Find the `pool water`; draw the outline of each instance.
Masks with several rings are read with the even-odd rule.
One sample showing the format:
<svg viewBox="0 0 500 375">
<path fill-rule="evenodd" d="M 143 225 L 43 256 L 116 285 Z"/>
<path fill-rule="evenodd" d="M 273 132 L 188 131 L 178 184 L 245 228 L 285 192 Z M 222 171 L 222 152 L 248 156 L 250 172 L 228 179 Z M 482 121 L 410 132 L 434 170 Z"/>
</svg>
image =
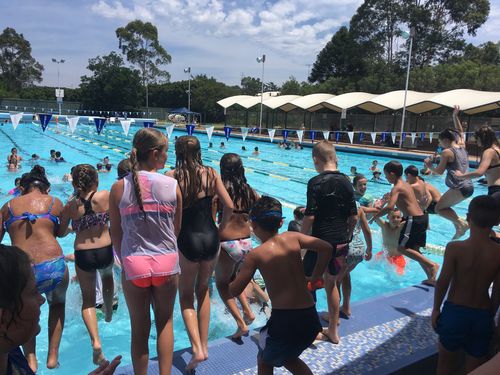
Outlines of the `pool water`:
<svg viewBox="0 0 500 375">
<path fill-rule="evenodd" d="M 22 169 L 17 172 L 9 172 L 6 167 L 0 170 L 0 205 L 12 198 L 6 193 L 14 187 L 14 179 L 29 170 L 32 164 L 29 160 L 33 152 L 43 157 L 38 163 L 45 167 L 52 185 L 50 193 L 65 202 L 73 190 L 71 184 L 62 181 L 62 176 L 70 171 L 71 166 L 81 163 L 97 164 L 107 155 L 115 167 L 130 149 L 133 135 L 139 128 L 134 126 L 126 137 L 119 125 L 108 125 L 99 136 L 93 126 L 80 124 L 72 136 L 67 126 L 50 124 L 44 133 L 37 124 L 21 124 L 15 132 L 10 124 L 0 125 L 0 143 L 4 154 L 0 156 L 6 159 L 11 147 L 16 147 L 23 158 Z M 312 161 L 310 149 L 298 150 L 281 150 L 276 143 L 268 143 L 232 138 L 228 141 L 223 137 L 216 135 L 212 136 L 213 148 L 208 148 L 207 134 L 195 133 L 201 142 L 203 162 L 217 169 L 221 156 L 227 152 L 235 152 L 242 156 L 249 182 L 259 193 L 273 196 L 282 202 L 286 219 L 284 230 L 293 216 L 292 210 L 298 205 L 305 205 L 307 181 L 316 174 Z M 60 349 L 60 368 L 49 372 L 45 367 L 47 348 L 47 306 L 43 305 L 41 319 L 42 331 L 37 338 L 39 366 L 38 374 L 68 374 L 79 368 L 79 373 L 87 373 L 92 370 L 90 340 L 80 315 L 81 293 L 78 285 L 73 283 L 68 288 L 66 310 L 66 321 Z M 416 262 L 409 261 L 404 276 L 397 275 L 386 263 L 372 260 L 359 265 L 352 273 L 353 292 L 352 301 L 358 301 L 418 283 L 426 277 Z M 119 295 L 119 307 L 110 325 L 103 322 L 102 316 L 99 322 L 99 329 L 105 355 L 110 358 L 119 354 L 123 355 L 122 364 L 130 364 L 130 331 L 128 313 L 122 294 Z M 212 311 L 210 329 L 210 340 L 233 334 L 236 326 L 215 291 L 212 295 Z M 428 231 L 428 244 L 433 248 L 442 248 L 450 239 L 454 231 L 452 224 L 433 214 L 430 219 L 432 229 Z M 369 170 L 373 156 L 358 154 L 338 152 L 340 170 L 348 174 L 350 166 L 356 166 L 359 173 L 370 175 Z M 181 349 L 189 346 L 178 302 L 174 311 L 175 350 Z M 100 189 L 109 189 L 116 180 L 116 168 L 110 173 L 100 173 Z M 389 184 L 369 183 L 368 192 L 376 198 L 391 190 Z M 59 241 L 65 254 L 72 253 L 74 237 L 72 233 Z M 381 250 L 381 238 L 379 228 L 373 223 L 373 254 Z M 51 148 L 61 151 L 66 162 L 58 163 L 48 160 Z M 428 176 L 428 180 L 442 191 L 446 190 L 443 176 Z M 255 328 L 265 324 L 265 317 L 254 305 L 254 311 L 257 318 L 251 327 Z M 175 164 L 174 143 L 170 142 L 167 164 L 167 169 Z M 456 206 L 458 214 L 464 218 L 469 199 Z M 154 327 L 150 339 L 150 357 L 156 356 Z M 325 294 L 319 292 L 318 310 L 326 310 Z M 476 185 L 475 195 L 486 194 L 486 188 Z M 391 158 L 377 157 L 380 169 Z M 431 259 L 441 263 L 443 258 L 439 255 L 427 254 Z M 253 157 L 252 152 L 255 146 L 259 147 L 260 155 Z M 405 167 L 416 162 L 406 160 L 400 160 Z M 75 274 L 73 264 L 69 264 L 71 275 Z M 220 149 L 219 143 L 225 141 L 225 149 Z M 185 135 L 180 131 L 175 131 L 174 136 Z M 4 243 L 10 242 L 7 234 Z M 244 144 L 247 151 L 240 150 Z"/>
</svg>

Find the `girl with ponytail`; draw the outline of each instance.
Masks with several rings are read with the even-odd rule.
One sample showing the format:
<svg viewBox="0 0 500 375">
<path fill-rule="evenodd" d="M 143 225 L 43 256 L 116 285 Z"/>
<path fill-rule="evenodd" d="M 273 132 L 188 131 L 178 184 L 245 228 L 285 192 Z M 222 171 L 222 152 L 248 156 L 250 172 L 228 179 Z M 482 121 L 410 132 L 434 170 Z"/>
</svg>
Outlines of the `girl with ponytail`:
<svg viewBox="0 0 500 375">
<path fill-rule="evenodd" d="M 466 173 L 469 167 L 469 163 L 468 154 L 466 150 L 462 125 L 458 117 L 459 107 L 455 106 L 453 113 L 453 121 L 456 129 L 445 129 L 438 135 L 439 143 L 443 150 L 440 155 L 440 161 L 436 168 L 433 165 L 433 160 L 430 158 L 425 159 L 424 164 L 435 174 L 441 175 L 446 171 L 447 173 L 445 182 L 449 189 L 441 197 L 435 207 L 435 212 L 444 218 L 452 222 L 455 228 L 454 241 L 464 235 L 468 228 L 466 221 L 458 217 L 455 211 L 452 207 L 473 195 L 474 188 L 470 180 L 460 177 L 460 174 Z"/>
<path fill-rule="evenodd" d="M 105 190 L 98 191 L 98 172 L 94 167 L 88 164 L 79 164 L 72 168 L 71 174 L 73 187 L 76 193 L 73 199 L 68 202 L 64 209 L 60 229 L 62 236 L 67 232 L 68 224 L 71 219 L 73 229 L 76 234 L 74 243 L 76 272 L 82 294 L 82 307 L 81 314 L 89 334 L 93 351 L 93 363 L 99 365 L 105 361 L 102 349 L 101 340 L 98 333 L 98 327 L 96 315 L 96 279 L 98 271 L 102 280 L 105 319 L 107 323 L 112 320 L 113 308 L 112 310 L 114 288 L 113 271 L 113 249 L 109 229 L 109 191 Z"/>
<path fill-rule="evenodd" d="M 233 204 L 220 177 L 214 169 L 203 165 L 201 157 L 200 143 L 196 137 L 190 136 L 180 136 L 175 144 L 176 154 L 176 168 L 167 174 L 177 179 L 181 190 L 184 210 L 181 230 L 178 240 L 180 255 L 181 274 L 179 284 L 181 310 L 191 344 L 193 355 L 185 370 L 189 371 L 194 370 L 198 363 L 208 358 L 208 331 L 210 315 L 209 278 L 213 273 L 219 248 L 219 234 L 212 215 L 212 201 L 216 195 L 224 208 L 223 219 L 218 229 L 223 230 L 232 214 Z M 197 311 L 194 307 L 194 296 L 196 292 Z"/>
<path fill-rule="evenodd" d="M 241 295 L 239 299 L 243 309 L 243 318 L 240 312 L 235 300 L 229 291 L 229 284 L 234 278 L 245 257 L 252 249 L 252 244 L 249 217 L 250 210 L 259 197 L 247 182 L 242 161 L 238 155 L 233 153 L 224 154 L 220 161 L 221 178 L 227 191 L 235 206 L 226 226 L 219 231 L 221 243 L 221 249 L 216 268 L 216 284 L 220 295 L 228 310 L 236 321 L 238 328 L 232 338 L 237 339 L 249 332 L 248 326 L 255 318 L 245 294 Z M 221 217 L 223 220 L 223 212 L 220 212 Z"/>
<path fill-rule="evenodd" d="M 147 375 L 149 355 L 148 342 L 151 324 L 150 308 L 152 304 L 157 334 L 157 346 L 158 360 L 161 374 L 170 373 L 172 365 L 173 349 L 173 309 L 177 290 L 178 274 L 180 270 L 177 246 L 177 236 L 179 232 L 182 218 L 182 196 L 176 180 L 157 172 L 165 167 L 168 145 L 166 137 L 156 129 L 144 128 L 136 133 L 133 140 L 133 147 L 130 154 L 131 172 L 112 186 L 109 205 L 112 243 L 121 261 L 125 277 L 121 281 L 130 316 L 131 328 L 131 355 L 135 375 Z"/>
</svg>

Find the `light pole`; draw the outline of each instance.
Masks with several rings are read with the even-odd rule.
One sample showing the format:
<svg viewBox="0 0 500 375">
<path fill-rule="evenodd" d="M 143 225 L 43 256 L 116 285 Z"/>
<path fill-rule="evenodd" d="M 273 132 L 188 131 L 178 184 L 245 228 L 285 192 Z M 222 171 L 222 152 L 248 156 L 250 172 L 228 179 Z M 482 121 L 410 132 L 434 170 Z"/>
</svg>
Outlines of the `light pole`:
<svg viewBox="0 0 500 375">
<path fill-rule="evenodd" d="M 187 92 L 188 96 L 188 110 L 191 111 L 191 91 L 190 84 L 192 76 L 191 73 L 191 67 L 188 67 L 184 69 L 184 73 L 188 74 L 188 88 Z M 188 124 L 189 122 L 189 118 L 190 114 L 188 114 Z"/>
<path fill-rule="evenodd" d="M 256 60 L 258 63 L 262 63 L 262 67 L 261 86 L 261 93 L 260 110 L 259 129 L 259 135 L 261 132 L 262 123 L 263 107 L 263 103 L 264 83 L 264 67 L 266 56 L 264 53 L 261 57 L 257 57 Z"/>
<path fill-rule="evenodd" d="M 60 72 L 59 65 L 64 63 L 66 61 L 63 59 L 58 60 L 54 58 L 52 58 L 52 62 L 56 63 L 57 65 L 58 86 L 58 88 L 56 91 L 56 99 L 58 103 L 59 113 L 59 115 L 61 115 L 61 111 L 62 103 L 64 95 L 60 88 Z"/>
<path fill-rule="evenodd" d="M 400 150 L 402 148 L 405 117 L 406 108 L 407 96 L 409 82 L 409 78 L 411 62 L 411 57 L 413 40 L 415 33 L 415 29 L 412 27 L 410 31 L 410 36 L 409 34 L 410 41 L 408 55 L 407 72 L 406 77 L 406 81 L 404 99 L 404 103 L 403 107 L 402 118 L 400 134 L 399 146 Z"/>
</svg>

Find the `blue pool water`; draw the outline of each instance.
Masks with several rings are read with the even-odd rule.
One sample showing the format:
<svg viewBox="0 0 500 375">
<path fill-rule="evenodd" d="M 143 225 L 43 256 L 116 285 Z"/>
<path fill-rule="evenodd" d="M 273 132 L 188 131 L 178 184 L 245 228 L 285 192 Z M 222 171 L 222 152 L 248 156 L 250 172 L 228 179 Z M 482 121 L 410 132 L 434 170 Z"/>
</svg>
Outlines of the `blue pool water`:
<svg viewBox="0 0 500 375">
<path fill-rule="evenodd" d="M 107 155 L 115 167 L 130 149 L 133 135 L 139 128 L 132 128 L 127 138 L 119 125 L 108 125 L 99 136 L 92 125 L 79 125 L 74 135 L 70 134 L 67 126 L 50 124 L 44 134 L 39 126 L 32 124 L 21 124 L 15 132 L 9 123 L 0 127 L 0 143 L 3 147 L 0 157 L 5 159 L 12 146 L 17 147 L 20 155 L 25 159 L 22 169 L 16 173 L 8 172 L 6 167 L 0 169 L 0 204 L 7 202 L 10 197 L 6 194 L 14 186 L 14 179 L 30 169 L 30 157 L 33 152 L 43 157 L 39 164 L 45 167 L 52 185 L 51 193 L 65 202 L 72 191 L 71 184 L 62 182 L 62 176 L 70 171 L 71 166 L 81 163 L 95 164 Z M 215 148 L 208 149 L 208 140 L 205 134 L 195 134 L 201 141 L 204 164 L 217 168 L 221 157 L 226 151 L 242 154 L 249 182 L 259 193 L 274 196 L 282 201 L 287 222 L 293 218 L 292 209 L 297 205 L 304 205 L 307 180 L 316 174 L 312 162 L 310 149 L 299 150 L 282 150 L 275 144 L 231 138 L 228 142 L 223 137 L 215 135 L 211 138 Z M 47 350 L 47 306 L 42 307 L 42 331 L 37 340 L 37 351 L 40 365 L 38 374 L 68 374 L 78 368 L 80 374 L 92 370 L 90 341 L 80 316 L 81 296 L 78 285 L 72 283 L 68 289 L 66 311 L 66 323 L 61 345 L 60 368 L 52 371 L 45 370 L 45 361 Z M 373 261 L 360 264 L 353 272 L 353 302 L 419 283 L 425 276 L 417 263 L 410 261 L 405 276 L 399 276 L 383 263 Z M 130 363 L 129 349 L 130 333 L 127 308 L 120 294 L 119 307 L 112 323 L 106 324 L 100 319 L 99 328 L 105 354 L 109 359 L 121 353 L 124 358 L 122 363 Z M 235 328 L 234 322 L 225 311 L 216 291 L 212 296 L 212 318 L 210 328 L 210 338 L 214 339 L 232 334 Z M 434 215 L 431 218 L 431 229 L 428 233 L 428 243 L 442 248 L 454 233 L 452 224 Z M 367 174 L 373 156 L 338 152 L 340 170 L 348 173 L 350 166 L 357 166 L 358 172 Z M 174 314 L 175 350 L 190 346 L 177 303 Z M 100 174 L 100 189 L 109 189 L 116 179 L 116 169 L 109 173 Z M 390 190 L 390 185 L 369 183 L 368 192 L 376 198 Z M 50 149 L 60 150 L 67 163 L 56 163 L 48 160 Z M 59 241 L 67 255 L 73 251 L 73 234 Z M 381 238 L 378 228 L 373 224 L 374 253 L 381 251 Z M 442 191 L 446 190 L 443 177 L 431 177 L 427 179 Z M 171 141 L 166 165 L 171 166 L 175 164 L 174 148 Z M 264 324 L 266 318 L 255 309 L 257 318 L 252 327 L 258 327 Z M 457 213 L 464 217 L 469 199 L 457 206 Z M 152 333 L 150 340 L 151 357 L 156 356 L 155 337 Z M 319 310 L 327 310 L 324 294 L 320 293 Z M 475 195 L 486 193 L 486 188 L 477 185 Z M 429 258 L 441 263 L 442 257 L 430 253 Z M 252 156 L 252 150 L 257 145 L 261 151 L 259 156 Z M 381 168 L 390 158 L 377 157 Z M 406 166 L 415 163 L 407 160 L 399 160 Z M 218 144 L 225 141 L 226 149 L 220 149 Z M 70 264 L 71 275 L 74 275 L 74 266 Z M 249 151 L 240 151 L 243 144 Z M 177 130 L 174 135 L 186 134 Z M 7 235 L 4 243 L 10 241 Z"/>
</svg>

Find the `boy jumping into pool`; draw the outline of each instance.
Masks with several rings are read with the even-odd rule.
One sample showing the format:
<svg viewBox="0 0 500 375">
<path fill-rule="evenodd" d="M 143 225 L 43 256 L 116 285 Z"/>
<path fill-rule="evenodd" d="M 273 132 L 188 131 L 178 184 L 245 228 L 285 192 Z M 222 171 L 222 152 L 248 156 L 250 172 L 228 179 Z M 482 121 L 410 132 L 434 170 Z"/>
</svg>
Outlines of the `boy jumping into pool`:
<svg viewBox="0 0 500 375">
<path fill-rule="evenodd" d="M 499 306 L 500 298 L 500 244 L 490 239 L 490 231 L 500 218 L 500 208 L 491 196 L 477 196 L 470 203 L 467 216 L 467 221 L 470 227 L 470 237 L 463 241 L 450 242 L 446 247 L 442 269 L 438 280 L 436 284 L 432 317 L 432 323 L 433 327 L 439 335 L 439 345 L 438 374 L 450 374 L 457 373 L 456 368 L 458 350 L 462 349 L 466 352 L 465 371 L 469 373 L 486 361 L 490 342 L 493 334 L 494 326 L 493 317 Z M 493 282 L 493 288 L 491 300 L 489 293 L 489 288 Z M 441 305 L 447 292 L 447 299 L 442 309 Z"/>
<path fill-rule="evenodd" d="M 375 219 L 375 221 L 381 229 L 382 233 L 383 247 L 383 251 L 378 252 L 375 259 L 379 259 L 385 256 L 388 262 L 396 267 L 396 272 L 401 275 L 404 273 L 406 262 L 403 255 L 398 252 L 399 243 L 399 239 L 402 227 L 404 226 L 404 222 L 402 220 L 402 216 L 400 210 L 394 209 L 387 214 L 388 221 L 383 220 L 379 217 Z"/>
<path fill-rule="evenodd" d="M 434 285 L 439 265 L 422 255 L 419 251 L 420 247 L 425 247 L 426 243 L 426 231 L 428 227 L 428 214 L 421 209 L 418 203 L 414 192 L 411 186 L 402 179 L 403 171 L 403 165 L 397 161 L 391 161 L 384 165 L 384 173 L 387 180 L 394 185 L 391 191 L 389 200 L 386 206 L 381 209 L 374 217 L 374 219 L 381 217 L 396 207 L 403 213 L 405 222 L 401 231 L 398 244 L 398 251 L 402 254 L 418 262 L 426 274 L 428 278 L 421 283 L 428 285 Z"/>
<path fill-rule="evenodd" d="M 281 203 L 273 198 L 264 196 L 257 201 L 250 212 L 252 231 L 262 244 L 247 255 L 236 278 L 229 286 L 232 296 L 239 296 L 251 280 L 258 268 L 264 280 L 272 305 L 271 317 L 260 332 L 259 344 L 258 367 L 258 374 L 273 374 L 273 368 L 283 366 L 294 374 L 312 374 L 311 370 L 298 356 L 311 345 L 322 328 L 317 314 L 312 296 L 308 289 L 300 254 L 302 247 L 318 252 L 318 259 L 311 278 L 312 281 L 320 280 L 332 254 L 332 245 L 319 239 L 296 232 L 277 233 L 283 222 Z"/>
</svg>

